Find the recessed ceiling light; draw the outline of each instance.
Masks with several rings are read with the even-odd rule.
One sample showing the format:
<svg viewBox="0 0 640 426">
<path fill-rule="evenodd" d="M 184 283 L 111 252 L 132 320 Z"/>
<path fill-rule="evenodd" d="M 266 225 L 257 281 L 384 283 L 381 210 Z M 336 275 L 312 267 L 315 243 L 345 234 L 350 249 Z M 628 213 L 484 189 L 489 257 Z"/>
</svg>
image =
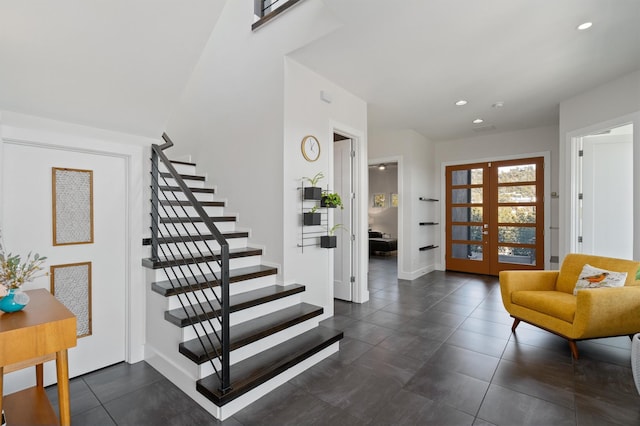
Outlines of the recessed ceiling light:
<svg viewBox="0 0 640 426">
<path fill-rule="evenodd" d="M 457 106 L 463 106 L 467 104 L 469 102 L 463 99 L 456 101 L 455 104 Z"/>
<path fill-rule="evenodd" d="M 386 170 L 386 165 L 384 164 L 380 164 L 378 167 L 378 169 L 382 171 Z"/>
<path fill-rule="evenodd" d="M 493 104 L 492 105 L 493 108 L 502 108 L 504 106 L 504 102 L 503 101 L 499 101 Z"/>
<path fill-rule="evenodd" d="M 484 120 L 480 118 L 478 118 L 474 120 L 473 121 L 474 124 L 479 124 L 484 122 Z"/>
<path fill-rule="evenodd" d="M 591 27 L 594 24 L 591 22 L 585 22 L 581 24 L 576 28 L 579 30 L 585 30 Z"/>
</svg>

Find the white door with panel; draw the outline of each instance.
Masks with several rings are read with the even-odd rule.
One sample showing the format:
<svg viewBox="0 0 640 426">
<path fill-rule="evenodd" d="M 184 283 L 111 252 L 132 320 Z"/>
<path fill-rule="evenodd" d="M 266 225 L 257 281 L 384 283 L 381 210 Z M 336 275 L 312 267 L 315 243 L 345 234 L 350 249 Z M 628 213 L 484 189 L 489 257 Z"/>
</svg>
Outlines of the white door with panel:
<svg viewBox="0 0 640 426">
<path fill-rule="evenodd" d="M 78 287 L 70 290 L 72 303 L 78 303 L 72 310 L 89 310 L 83 317 L 89 321 L 91 333 L 78 339 L 77 346 L 69 350 L 69 371 L 71 378 L 125 360 L 126 310 L 127 229 L 127 169 L 124 157 L 52 148 L 47 146 L 5 141 L 2 169 L 2 228 L 5 250 L 24 255 L 31 251 L 48 257 L 45 266 L 48 273 L 50 266 L 72 265 L 91 261 L 90 281 L 78 279 Z M 93 225 L 94 243 L 85 244 L 53 245 L 52 168 L 61 168 L 92 171 L 93 187 Z M 5 393 L 32 385 L 34 373 L 28 369 L 6 375 Z M 51 276 L 44 276 L 24 285 L 25 289 L 45 288 L 51 292 Z M 45 386 L 55 382 L 55 364 L 50 362 L 45 365 Z"/>
<path fill-rule="evenodd" d="M 353 145 L 351 138 L 334 142 L 334 174 L 333 191 L 340 195 L 345 209 L 335 208 L 333 219 L 333 224 L 342 224 L 343 228 L 337 229 L 335 233 L 337 237 L 337 246 L 334 250 L 334 297 L 342 300 L 353 301 L 353 287 L 354 243 L 352 237 L 354 228 L 353 213 L 353 159 L 352 155 Z"/>
<path fill-rule="evenodd" d="M 633 134 L 604 134 L 583 137 L 582 178 L 582 196 L 579 200 L 582 204 L 582 229 L 578 231 L 580 238 L 578 242 L 578 250 L 583 253 L 631 259 L 633 254 Z"/>
</svg>

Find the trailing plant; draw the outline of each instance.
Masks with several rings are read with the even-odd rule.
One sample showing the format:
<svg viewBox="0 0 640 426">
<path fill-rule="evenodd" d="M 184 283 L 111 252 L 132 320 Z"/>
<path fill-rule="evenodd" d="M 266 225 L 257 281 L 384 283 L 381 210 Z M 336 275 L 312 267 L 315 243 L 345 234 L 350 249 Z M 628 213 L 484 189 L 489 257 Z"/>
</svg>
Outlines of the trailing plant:
<svg viewBox="0 0 640 426">
<path fill-rule="evenodd" d="M 5 254 L 2 242 L 2 236 L 0 232 L 0 297 L 4 297 L 10 289 L 18 289 L 26 282 L 31 281 L 39 276 L 47 275 L 47 272 L 41 275 L 37 275 L 39 271 L 45 269 L 41 266 L 47 258 L 36 253 L 33 257 L 31 251 L 27 256 L 26 260 L 23 263 L 20 255 Z"/>
<path fill-rule="evenodd" d="M 328 234 L 329 236 L 333 236 L 338 229 L 342 229 L 346 231 L 348 231 L 348 228 L 339 223 L 338 224 L 334 224 L 331 228 L 328 229 Z"/>
<path fill-rule="evenodd" d="M 322 200 L 324 204 L 328 207 L 340 207 L 341 209 L 345 209 L 344 208 L 340 195 L 338 193 L 334 193 L 326 191 L 325 190 L 322 194 Z"/>
<path fill-rule="evenodd" d="M 318 211 L 318 206 L 313 206 L 309 212 L 310 213 L 316 213 L 317 209 Z"/>
<path fill-rule="evenodd" d="M 315 176 L 311 178 L 307 177 L 303 177 L 303 179 L 308 181 L 312 187 L 318 186 L 317 185 L 317 184 L 323 177 L 324 179 L 324 175 L 322 171 L 319 171 Z"/>
</svg>

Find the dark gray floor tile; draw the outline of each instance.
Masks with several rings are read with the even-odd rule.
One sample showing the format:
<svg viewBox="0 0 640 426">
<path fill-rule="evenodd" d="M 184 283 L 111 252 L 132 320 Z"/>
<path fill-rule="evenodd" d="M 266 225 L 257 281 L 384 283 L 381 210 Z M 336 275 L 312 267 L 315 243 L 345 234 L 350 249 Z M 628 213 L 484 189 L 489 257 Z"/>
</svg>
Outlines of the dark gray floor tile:
<svg viewBox="0 0 640 426">
<path fill-rule="evenodd" d="M 335 315 L 320 322 L 320 325 L 329 328 L 337 330 L 342 330 L 357 321 L 356 319 L 349 317 L 335 314 Z"/>
<path fill-rule="evenodd" d="M 543 365 L 564 364 L 569 366 L 573 365 L 572 355 L 563 350 L 551 349 L 547 349 L 522 343 L 520 339 L 512 338 L 507 345 L 501 358 L 519 363 L 523 363 Z"/>
<path fill-rule="evenodd" d="M 489 383 L 499 363 L 499 358 L 493 357 L 448 344 L 443 344 L 434 354 L 418 373 L 426 375 L 431 374 L 430 372 L 436 369 L 443 371 L 457 372 Z"/>
<path fill-rule="evenodd" d="M 507 340 L 512 336 L 511 328 L 509 325 L 483 320 L 476 318 L 468 318 L 461 324 L 460 329 L 470 331 L 478 334 L 500 338 Z"/>
<path fill-rule="evenodd" d="M 81 377 L 69 381 L 70 405 L 71 413 L 78 414 L 95 408 L 100 407 L 101 403 L 96 397 Z M 58 407 L 58 390 L 57 385 L 53 385 L 46 388 L 46 392 L 53 407 L 57 414 L 59 414 Z"/>
<path fill-rule="evenodd" d="M 376 346 L 365 353 L 354 362 L 355 365 L 368 369 L 377 374 L 383 375 L 391 379 L 401 386 L 408 382 L 422 365 L 422 361 L 392 352 L 383 348 Z"/>
<path fill-rule="evenodd" d="M 576 409 L 577 425 L 582 426 L 616 425 L 623 426 L 640 424 L 640 398 L 623 397 L 616 401 L 604 400 L 596 396 L 586 395 L 576 393 Z"/>
<path fill-rule="evenodd" d="M 290 425 L 294 426 L 301 425 L 341 424 L 365 424 L 362 420 L 357 419 L 319 399 L 299 388 L 290 384 L 284 384 L 233 416 L 239 422 L 244 425 Z"/>
<path fill-rule="evenodd" d="M 403 330 L 404 332 L 413 334 L 432 340 L 443 342 L 447 340 L 456 330 L 456 326 L 448 326 L 436 323 L 426 321 L 426 320 L 417 318 L 407 322 Z"/>
<path fill-rule="evenodd" d="M 363 354 L 375 346 L 358 340 L 347 337 L 345 337 L 339 341 L 339 351 L 330 356 L 332 358 L 338 360 L 346 364 L 350 364 L 353 362 Z"/>
<path fill-rule="evenodd" d="M 471 350 L 498 358 L 500 358 L 506 346 L 508 341 L 504 339 L 485 335 L 481 335 L 467 330 L 458 329 L 449 337 L 445 343 Z"/>
<path fill-rule="evenodd" d="M 565 364 L 547 364 L 547 365 L 516 363 L 506 360 L 501 360 L 491 383 L 525 394 L 530 395 L 567 408 L 573 410 L 575 405 L 573 367 Z"/>
<path fill-rule="evenodd" d="M 98 406 L 89 410 L 81 412 L 77 414 L 72 410 L 71 424 L 74 426 L 116 426 L 116 424 L 112 418 L 109 415 L 103 406 Z"/>
<path fill-rule="evenodd" d="M 399 333 L 388 337 L 380 343 L 377 346 L 398 354 L 422 361 L 426 361 L 438 350 L 442 343 L 438 341 L 432 340 L 411 334 L 405 333 Z"/>
<path fill-rule="evenodd" d="M 379 343 L 389 336 L 395 333 L 394 330 L 370 323 L 360 321 L 342 330 L 345 336 L 374 345 Z"/>
<path fill-rule="evenodd" d="M 573 410 L 551 403 L 547 401 L 497 386 L 492 384 L 489 389 L 477 416 L 495 425 L 508 425 L 537 426 L 544 425 L 565 426 L 575 425 L 575 415 Z"/>
<path fill-rule="evenodd" d="M 405 387 L 405 390 L 419 394 L 429 399 L 448 405 L 473 416 L 477 413 L 486 392 L 489 386 L 489 383 L 469 376 L 452 371 L 441 370 L 430 364 L 425 364 Z"/>
<path fill-rule="evenodd" d="M 135 364 L 120 363 L 114 366 L 85 375 L 83 378 L 85 382 L 96 396 L 103 404 L 114 399 L 158 381 L 166 379 L 150 365 L 144 362 L 139 362 Z"/>
<path fill-rule="evenodd" d="M 408 322 L 409 318 L 404 316 L 380 310 L 362 318 L 363 321 L 375 324 L 377 325 L 395 330 L 399 330 L 403 328 L 404 324 Z"/>
<path fill-rule="evenodd" d="M 446 300 L 443 300 L 433 306 L 432 309 L 433 310 L 450 313 L 458 315 L 467 316 L 471 313 L 476 309 L 476 305 L 468 305 L 456 303 L 451 302 Z"/>
<path fill-rule="evenodd" d="M 118 425 L 150 425 L 166 424 L 169 418 L 176 416 L 184 412 L 196 409 L 198 405 L 168 380 L 164 379 L 140 388 L 138 392 L 127 393 L 104 404 L 105 409 Z"/>
<path fill-rule="evenodd" d="M 455 409 L 447 405 L 435 402 L 429 399 L 417 394 L 403 390 L 401 390 L 387 403 L 377 409 L 373 424 L 378 425 L 422 425 L 457 426 L 472 425 L 474 420 L 473 416 Z"/>
</svg>

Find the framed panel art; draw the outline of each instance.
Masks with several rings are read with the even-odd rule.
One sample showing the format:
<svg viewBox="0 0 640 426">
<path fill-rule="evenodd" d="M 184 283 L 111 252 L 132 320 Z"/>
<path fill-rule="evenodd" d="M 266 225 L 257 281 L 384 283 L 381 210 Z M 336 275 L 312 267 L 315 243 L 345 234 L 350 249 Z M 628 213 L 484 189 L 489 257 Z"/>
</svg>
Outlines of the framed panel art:
<svg viewBox="0 0 640 426">
<path fill-rule="evenodd" d="M 374 193 L 373 198 L 373 207 L 386 207 L 386 197 L 384 193 Z"/>
<path fill-rule="evenodd" d="M 52 172 L 53 245 L 88 244 L 94 242 L 93 216 L 93 171 L 53 167 Z"/>
<path fill-rule="evenodd" d="M 391 193 L 391 207 L 397 208 L 398 206 L 399 199 L 398 198 L 398 194 L 396 193 Z"/>
<path fill-rule="evenodd" d="M 92 266 L 91 262 L 56 265 L 50 265 L 50 271 L 51 293 L 77 317 L 77 337 L 83 337 L 92 335 L 91 274 L 91 270 Z"/>
</svg>

